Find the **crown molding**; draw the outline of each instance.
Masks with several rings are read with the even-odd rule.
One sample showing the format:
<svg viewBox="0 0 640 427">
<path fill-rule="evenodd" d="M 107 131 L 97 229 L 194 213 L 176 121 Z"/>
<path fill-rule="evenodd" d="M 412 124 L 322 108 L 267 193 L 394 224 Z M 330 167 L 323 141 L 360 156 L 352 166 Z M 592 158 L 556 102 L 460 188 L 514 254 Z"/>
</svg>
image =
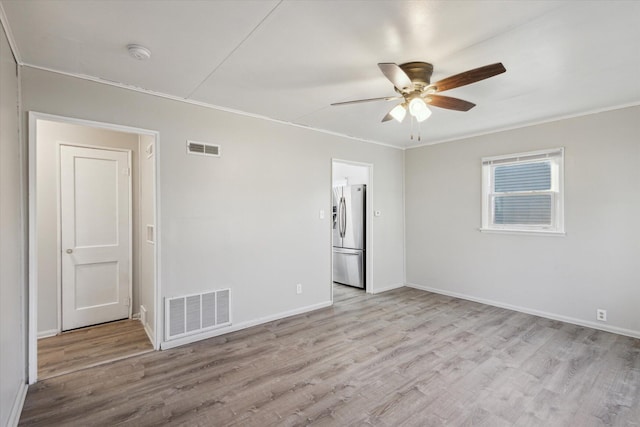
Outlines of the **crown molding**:
<svg viewBox="0 0 640 427">
<path fill-rule="evenodd" d="M 8 40 L 8 42 L 14 57 L 18 65 L 23 65 L 23 63 L 16 43 L 5 12 L 2 2 L 0 2 L 0 21 L 3 27 Z"/>
</svg>

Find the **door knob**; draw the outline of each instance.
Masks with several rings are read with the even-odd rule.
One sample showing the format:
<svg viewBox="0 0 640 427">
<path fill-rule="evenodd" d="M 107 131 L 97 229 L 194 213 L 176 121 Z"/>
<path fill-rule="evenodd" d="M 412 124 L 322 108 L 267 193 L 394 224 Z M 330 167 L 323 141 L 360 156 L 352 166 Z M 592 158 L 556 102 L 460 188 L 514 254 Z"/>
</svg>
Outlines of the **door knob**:
<svg viewBox="0 0 640 427">
<path fill-rule="evenodd" d="M 72 254 L 73 252 L 73 250 L 71 249 L 67 249 L 66 252 L 68 254 Z"/>
</svg>

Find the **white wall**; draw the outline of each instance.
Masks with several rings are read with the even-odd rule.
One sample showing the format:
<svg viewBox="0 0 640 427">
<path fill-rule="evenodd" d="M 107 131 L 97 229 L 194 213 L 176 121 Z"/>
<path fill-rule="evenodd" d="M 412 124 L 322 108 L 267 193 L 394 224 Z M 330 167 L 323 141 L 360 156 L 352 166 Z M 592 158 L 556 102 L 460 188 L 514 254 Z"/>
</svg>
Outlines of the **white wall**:
<svg viewBox="0 0 640 427">
<path fill-rule="evenodd" d="M 154 137 L 147 135 L 140 135 L 139 142 L 139 177 L 140 181 L 139 204 L 139 249 L 138 254 L 139 305 L 145 306 L 147 313 L 144 325 L 150 337 L 154 337 L 155 325 L 155 299 L 154 295 L 155 251 L 155 244 L 147 242 L 147 225 L 155 226 L 155 186 L 154 178 L 155 170 L 154 166 L 155 148 L 155 142 Z M 145 154 L 149 146 L 153 147 L 150 155 Z M 138 306 L 134 306 L 134 310 L 139 310 Z"/>
<path fill-rule="evenodd" d="M 580 323 L 595 322 L 596 308 L 608 309 L 608 321 L 604 326 L 640 336 L 640 146 L 640 107 L 632 107 L 436 145 L 406 150 L 406 210 L 407 282 L 443 292 L 541 312 Z M 492 234 L 478 232 L 481 220 L 481 157 L 521 152 L 565 146 L 565 237 Z"/>
<path fill-rule="evenodd" d="M 374 193 L 370 199 L 372 208 L 386 213 L 371 223 L 373 290 L 403 283 L 403 152 L 392 148 L 365 143 L 297 127 L 188 104 L 44 71 L 25 67 L 23 71 L 23 109 L 156 130 L 160 132 L 159 152 L 160 166 L 160 233 L 162 297 L 169 297 L 231 286 L 233 322 L 237 324 L 330 302 L 331 274 L 330 268 L 331 240 L 330 218 L 319 219 L 319 210 L 331 211 L 331 158 L 337 158 L 374 164 Z M 185 155 L 186 139 L 222 144 L 222 158 Z M 303 284 L 303 293 L 296 296 L 295 283 Z"/>
<path fill-rule="evenodd" d="M 0 422 L 1 426 L 17 423 L 17 419 L 26 388 L 26 320 L 25 316 L 26 292 L 26 260 L 25 256 L 26 240 L 24 209 L 26 195 L 23 190 L 26 182 L 24 178 L 25 152 L 19 138 L 19 119 L 18 113 L 19 85 L 16 66 L 3 27 L 0 31 Z"/>
<path fill-rule="evenodd" d="M 131 150 L 132 156 L 132 248 L 134 255 L 132 266 L 133 313 L 137 313 L 139 306 L 139 260 L 136 256 L 139 245 L 138 202 L 139 184 L 138 149 L 138 134 L 127 133 L 57 122 L 37 120 L 37 203 L 39 214 L 37 218 L 38 246 L 38 333 L 49 335 L 58 330 L 59 307 L 58 280 L 61 274 L 58 258 L 58 226 L 60 222 L 58 204 L 58 175 L 59 143 L 87 145 Z"/>
</svg>

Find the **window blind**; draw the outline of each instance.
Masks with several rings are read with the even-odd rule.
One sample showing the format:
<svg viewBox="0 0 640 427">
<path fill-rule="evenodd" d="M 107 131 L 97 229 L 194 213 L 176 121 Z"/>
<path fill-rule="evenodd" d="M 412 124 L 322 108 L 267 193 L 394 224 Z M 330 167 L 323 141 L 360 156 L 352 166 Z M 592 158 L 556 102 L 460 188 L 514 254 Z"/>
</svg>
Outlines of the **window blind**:
<svg viewBox="0 0 640 427">
<path fill-rule="evenodd" d="M 515 224 L 530 225 L 551 225 L 552 217 L 553 200 L 551 194 L 532 194 L 528 192 L 550 191 L 552 183 L 551 170 L 551 164 L 549 160 L 519 163 L 495 166 L 494 175 L 494 196 L 493 200 L 494 218 L 494 225 L 511 225 Z"/>
<path fill-rule="evenodd" d="M 528 163 L 497 166 L 495 167 L 494 178 L 494 192 L 511 192 L 524 191 L 547 190 L 551 190 L 551 166 L 548 160 L 543 162 Z"/>
<path fill-rule="evenodd" d="M 494 224 L 503 225 L 511 225 L 515 224 L 530 225 L 551 225 L 553 199 L 551 194 L 529 194 L 525 195 L 494 196 Z"/>
</svg>

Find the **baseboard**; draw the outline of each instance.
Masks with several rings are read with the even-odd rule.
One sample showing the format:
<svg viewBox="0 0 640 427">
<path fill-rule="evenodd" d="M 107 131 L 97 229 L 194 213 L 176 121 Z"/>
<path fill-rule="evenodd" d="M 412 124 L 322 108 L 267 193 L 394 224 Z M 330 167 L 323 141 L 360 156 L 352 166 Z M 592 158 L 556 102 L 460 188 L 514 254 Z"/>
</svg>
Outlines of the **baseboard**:
<svg viewBox="0 0 640 427">
<path fill-rule="evenodd" d="M 28 389 L 28 385 L 26 383 L 22 383 L 19 389 L 11 409 L 7 423 L 7 427 L 14 427 L 18 425 Z"/>
<path fill-rule="evenodd" d="M 37 337 L 38 339 L 50 337 L 54 336 L 60 333 L 61 332 L 57 329 L 52 329 L 50 330 L 40 331 L 37 333 Z"/>
<path fill-rule="evenodd" d="M 156 349 L 154 337 L 154 331 L 151 330 L 148 324 L 148 323 L 142 325 L 149 339 L 152 344 L 154 349 Z"/>
<path fill-rule="evenodd" d="M 374 294 L 378 294 L 396 289 L 406 286 L 404 284 L 400 283 L 401 284 L 396 284 L 390 285 L 386 287 L 382 288 L 378 288 L 372 291 L 371 293 Z"/>
<path fill-rule="evenodd" d="M 140 313 L 133 313 L 131 317 L 132 320 L 140 320 L 141 316 Z"/>
<path fill-rule="evenodd" d="M 417 289 L 439 294 L 453 297 L 498 307 L 559 321 L 604 331 L 635 338 L 640 338 L 640 331 L 636 331 L 620 327 L 605 325 L 594 322 L 547 312 L 509 304 L 468 295 L 429 287 L 428 286 L 406 283 L 406 286 Z"/>
<path fill-rule="evenodd" d="M 226 328 L 218 329 L 199 334 L 194 335 L 169 341 L 165 341 L 160 344 L 160 348 L 164 350 L 207 339 L 237 331 L 270 322 L 328 307 L 332 305 L 332 300 L 324 302 L 272 315 L 232 325 Z"/>
</svg>

